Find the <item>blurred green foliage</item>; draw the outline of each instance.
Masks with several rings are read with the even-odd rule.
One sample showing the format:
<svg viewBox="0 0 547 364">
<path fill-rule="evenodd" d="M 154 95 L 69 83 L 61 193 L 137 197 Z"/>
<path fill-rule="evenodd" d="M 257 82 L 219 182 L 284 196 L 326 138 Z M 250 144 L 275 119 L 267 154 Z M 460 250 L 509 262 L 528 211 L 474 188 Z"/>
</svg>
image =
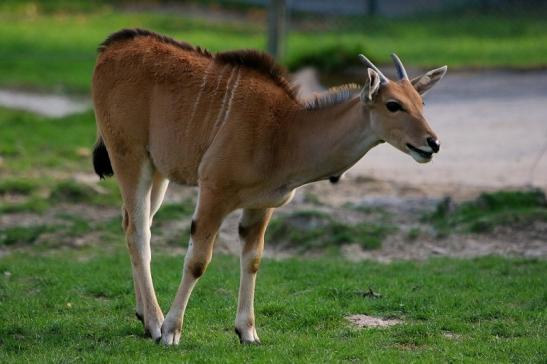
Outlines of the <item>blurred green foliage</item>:
<svg viewBox="0 0 547 364">
<path fill-rule="evenodd" d="M 331 249 L 336 250 L 340 245 L 355 243 L 366 249 L 375 249 L 380 247 L 383 239 L 388 235 L 396 231 L 395 227 L 388 223 L 382 223 L 367 221 L 355 224 L 349 224 L 338 221 L 327 214 L 317 210 L 302 210 L 274 218 L 269 225 L 266 235 L 266 240 L 271 244 L 301 251 L 308 251 L 312 249 Z"/>
<path fill-rule="evenodd" d="M 446 199 L 439 203 L 435 211 L 425 216 L 424 220 L 432 223 L 440 235 L 446 235 L 453 231 L 457 232 L 466 231 L 477 233 L 488 232 L 498 226 L 518 226 L 524 228 L 535 221 L 547 222 L 547 201 L 544 191 L 537 189 L 526 191 L 502 191 L 483 193 L 475 199 L 458 204 L 454 204 L 450 199 Z"/>
<path fill-rule="evenodd" d="M 88 93 L 97 45 L 111 33 L 125 27 L 140 27 L 149 29 L 208 48 L 213 51 L 242 48 L 265 49 L 265 24 L 254 21 L 224 21 L 221 16 L 213 19 L 197 19 L 195 15 L 167 11 L 135 10 L 111 6 L 107 1 L 92 2 L 56 0 L 49 2 L 34 2 L 7 0 L 0 5 L 0 48 L 2 52 L 0 59 L 0 86 L 5 86 Z M 390 52 L 397 51 L 407 64 L 417 67 L 429 67 L 447 64 L 451 67 L 511 67 L 524 68 L 545 66 L 547 62 L 547 23 L 540 14 L 512 15 L 465 15 L 444 13 L 394 19 L 375 17 L 347 18 L 347 22 L 338 22 L 336 28 L 322 27 L 307 30 L 295 24 L 289 33 L 286 56 L 282 63 L 293 69 L 308 65 L 331 71 L 359 65 L 355 54 L 362 52 L 378 63 L 388 63 Z"/>
</svg>

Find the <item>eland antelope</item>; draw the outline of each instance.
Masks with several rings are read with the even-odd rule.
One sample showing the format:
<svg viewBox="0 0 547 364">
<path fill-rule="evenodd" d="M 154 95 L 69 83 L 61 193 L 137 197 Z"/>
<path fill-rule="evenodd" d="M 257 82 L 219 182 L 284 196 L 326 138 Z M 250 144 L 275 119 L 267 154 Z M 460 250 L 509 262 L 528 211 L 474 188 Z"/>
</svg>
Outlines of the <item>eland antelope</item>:
<svg viewBox="0 0 547 364">
<path fill-rule="evenodd" d="M 339 176 L 357 162 L 371 148 L 385 141 L 422 164 L 430 161 L 441 145 L 424 118 L 422 97 L 446 72 L 446 65 L 411 80 L 397 55 L 392 55 L 399 78 L 392 82 L 363 55 L 358 55 L 366 67 L 365 86 L 344 85 L 306 99 L 299 99 L 280 69 L 268 55 L 251 50 L 244 50 L 212 54 L 201 48 L 141 29 L 124 29 L 109 36 L 100 46 L 93 76 L 92 92 L 98 132 L 93 158 L 95 171 L 101 177 L 116 175 L 123 199 L 122 222 L 131 259 L 136 301 L 136 314 L 151 337 L 167 345 L 179 344 L 185 310 L 193 288 L 206 269 L 212 257 L 214 242 L 224 216 L 237 209 L 244 209 L 238 229 L 241 241 L 240 284 L 235 329 L 241 343 L 258 343 L 254 312 L 255 281 L 264 245 L 264 234 L 273 211 L 290 200 L 296 188 L 305 184 Z M 154 215 L 160 207 L 169 182 L 200 187 L 191 226 L 190 237 L 179 288 L 165 319 L 156 299 L 151 273 L 150 227 Z"/>
</svg>

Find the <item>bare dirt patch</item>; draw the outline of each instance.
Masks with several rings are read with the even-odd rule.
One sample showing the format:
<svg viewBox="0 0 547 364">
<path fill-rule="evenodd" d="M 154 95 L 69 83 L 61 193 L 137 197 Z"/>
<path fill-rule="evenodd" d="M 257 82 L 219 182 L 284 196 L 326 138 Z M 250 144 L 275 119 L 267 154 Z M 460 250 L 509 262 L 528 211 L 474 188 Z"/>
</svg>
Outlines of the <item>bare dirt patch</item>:
<svg viewBox="0 0 547 364">
<path fill-rule="evenodd" d="M 0 89 L 0 106 L 5 107 L 29 111 L 44 116 L 54 118 L 63 117 L 71 114 L 78 113 L 88 110 L 91 106 L 91 102 L 86 99 L 78 99 L 64 95 L 44 94 L 33 92 L 28 92 Z"/>
<path fill-rule="evenodd" d="M 388 327 L 396 325 L 403 323 L 403 321 L 398 319 L 386 319 L 365 315 L 361 314 L 358 314 L 345 317 L 349 322 L 356 326 L 360 328 L 377 328 Z"/>
</svg>

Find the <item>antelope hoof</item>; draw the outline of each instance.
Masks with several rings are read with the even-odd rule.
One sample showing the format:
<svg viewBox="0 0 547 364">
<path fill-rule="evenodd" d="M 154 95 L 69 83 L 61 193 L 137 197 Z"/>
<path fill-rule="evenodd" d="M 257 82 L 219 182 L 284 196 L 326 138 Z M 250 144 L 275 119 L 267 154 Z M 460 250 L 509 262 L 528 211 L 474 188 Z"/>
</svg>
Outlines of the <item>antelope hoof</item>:
<svg viewBox="0 0 547 364">
<path fill-rule="evenodd" d="M 174 345 L 178 345 L 180 341 L 181 334 L 181 330 L 180 326 L 174 321 L 170 320 L 167 318 L 161 327 L 161 337 L 155 341 L 161 342 L 161 344 L 169 346 Z"/>
<path fill-rule="evenodd" d="M 163 321 L 163 315 L 161 314 L 157 316 L 150 317 L 148 320 L 144 317 L 137 313 L 137 318 L 143 323 L 144 327 L 145 335 L 155 340 L 159 340 L 161 337 L 161 329 Z"/>
<path fill-rule="evenodd" d="M 235 331 L 238 336 L 240 343 L 240 344 L 247 345 L 260 345 L 261 343 L 256 332 L 256 330 L 254 327 L 250 327 L 243 330 L 239 330 L 236 326 Z"/>
<path fill-rule="evenodd" d="M 137 319 L 143 324 L 145 332 L 145 336 L 150 337 L 156 340 L 160 337 L 161 337 L 161 333 L 160 329 L 161 325 L 159 323 L 156 325 L 146 325 L 143 315 L 136 312 L 135 314 Z"/>
<path fill-rule="evenodd" d="M 150 325 L 146 326 L 145 324 L 145 332 L 146 336 L 151 337 L 153 340 L 158 341 L 162 336 L 161 330 L 161 326 L 160 324 L 156 324 L 154 325 Z"/>
</svg>

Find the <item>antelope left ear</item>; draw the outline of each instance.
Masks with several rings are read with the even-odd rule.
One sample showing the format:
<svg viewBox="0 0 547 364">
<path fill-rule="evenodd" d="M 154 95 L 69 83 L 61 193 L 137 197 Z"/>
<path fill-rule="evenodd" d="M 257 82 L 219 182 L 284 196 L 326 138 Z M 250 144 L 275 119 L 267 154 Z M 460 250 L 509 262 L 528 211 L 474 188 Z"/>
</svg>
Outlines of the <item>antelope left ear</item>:
<svg viewBox="0 0 547 364">
<path fill-rule="evenodd" d="M 422 75 L 412 79 L 411 82 L 417 92 L 421 95 L 425 95 L 437 82 L 443 78 L 447 71 L 447 66 L 445 66 L 429 71 Z"/>
<path fill-rule="evenodd" d="M 361 92 L 361 101 L 367 104 L 372 103 L 380 88 L 380 77 L 378 73 L 372 69 L 368 67 L 368 77 L 363 88 Z"/>
</svg>

